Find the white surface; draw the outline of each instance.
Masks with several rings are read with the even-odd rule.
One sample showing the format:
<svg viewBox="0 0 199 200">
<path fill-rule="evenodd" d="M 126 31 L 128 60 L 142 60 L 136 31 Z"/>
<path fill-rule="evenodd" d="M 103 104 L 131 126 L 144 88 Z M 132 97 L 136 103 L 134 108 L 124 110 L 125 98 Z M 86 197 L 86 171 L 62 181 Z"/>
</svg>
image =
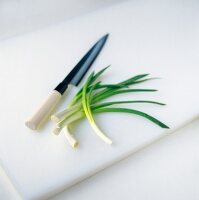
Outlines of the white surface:
<svg viewBox="0 0 199 200">
<path fill-rule="evenodd" d="M 0 198 L 6 200 L 21 200 L 21 197 L 20 196 L 7 176 L 1 167 L 0 168 Z"/>
<path fill-rule="evenodd" d="M 88 179 L 58 195 L 50 199 L 53 200 L 64 200 L 68 199 L 79 200 L 119 200 L 123 199 L 132 200 L 176 200 L 199 200 L 199 158 L 198 154 L 199 150 L 199 119 L 186 127 L 165 138 L 137 153 L 117 164 Z"/>
<path fill-rule="evenodd" d="M 66 20 L 78 16 L 82 14 L 108 6 L 120 0 L 80 0 L 82 1 L 76 0 L 0 0 L 0 40 L 13 36 L 37 29 L 48 25 L 57 23 L 61 20 Z"/>
<path fill-rule="evenodd" d="M 106 24 L 98 22 L 99 29 L 96 27 L 89 36 L 82 41 L 82 47 L 108 29 L 112 37 L 94 67 L 99 68 L 109 62 L 113 63 L 113 67 L 106 77 L 114 74 L 115 80 L 126 76 L 130 69 L 134 72 L 146 72 L 147 68 L 152 74 L 161 76 L 165 79 L 158 81 L 154 81 L 151 86 L 158 86 L 161 91 L 155 97 L 167 102 L 168 106 L 164 108 L 154 107 L 145 108 L 150 112 L 154 113 L 173 127 L 198 114 L 198 97 L 191 99 L 197 88 L 197 70 L 198 60 L 196 56 L 198 45 L 196 18 L 186 21 L 187 16 L 182 12 L 180 16 L 183 23 L 179 25 L 178 13 L 171 9 L 170 14 L 165 20 L 164 17 L 168 10 L 165 9 L 165 4 L 160 5 L 156 11 L 157 6 L 132 2 L 110 9 L 106 10 L 69 23 L 54 27 L 25 36 L 10 40 L 1 44 L 1 52 L 3 56 L 1 61 L 6 70 L 3 71 L 4 83 L 11 87 L 23 85 L 27 79 L 29 84 L 23 86 L 23 90 L 15 99 L 15 104 L 11 104 L 11 99 L 3 98 L 3 105 L 10 105 L 0 109 L 13 109 L 6 117 L 12 116 L 16 120 L 13 125 L 17 138 L 13 136 L 13 130 L 5 129 L 8 122 L 6 118 L 2 119 L 2 129 L 8 130 L 2 134 L 3 139 L 0 146 L 1 158 L 3 158 L 3 165 L 17 187 L 27 198 L 43 195 L 49 191 L 53 192 L 57 189 L 61 189 L 69 184 L 78 180 L 100 168 L 123 156 L 142 144 L 162 134 L 162 130 L 141 119 L 128 116 L 114 116 L 110 114 L 98 119 L 108 133 L 113 139 L 116 145 L 112 148 L 105 145 L 94 136 L 85 121 L 78 125 L 82 130 L 89 130 L 87 134 L 83 134 L 76 130 L 77 135 L 83 146 L 77 151 L 71 150 L 65 143 L 64 138 L 56 138 L 48 133 L 52 128 L 50 124 L 44 131 L 44 133 L 39 135 L 31 133 L 21 126 L 26 116 L 36 104 L 56 83 L 52 81 L 56 76 L 58 80 L 63 76 L 56 67 L 60 66 L 61 71 L 66 70 L 65 64 L 75 63 L 77 55 L 81 56 L 84 50 L 81 52 L 77 39 L 73 41 L 69 38 L 75 38 L 76 34 L 87 35 L 85 27 L 91 27 L 99 19 L 106 18 Z M 44 76 L 38 76 L 37 82 L 33 82 L 34 73 L 38 75 L 37 70 L 48 71 L 48 76 L 43 86 Z M 106 119 L 113 120 L 114 123 L 119 123 L 122 119 L 123 124 L 119 125 L 117 131 L 106 123 Z M 20 74 L 22 78 L 15 83 L 6 81 L 6 74 L 13 78 Z M 127 141 L 121 140 L 119 133 L 126 126 L 125 135 L 133 140 L 127 139 Z M 18 101 L 26 91 L 27 101 L 20 105 Z M 14 74 L 9 74 L 14 65 L 19 70 Z M 181 105 L 175 100 L 182 99 L 185 103 Z M 123 65 L 123 74 L 117 77 Z M 173 81 L 173 85 L 168 85 L 168 80 Z M 94 147 L 96 154 L 90 154 Z M 172 75 L 178 73 L 179 79 Z M 70 156 L 72 162 L 67 162 Z M 130 23 L 135 29 L 131 30 Z M 117 15 L 124 11 L 122 16 Z M 9 96 L 9 92 L 5 91 L 6 95 Z M 144 121 L 146 126 L 142 127 Z M 34 99 L 33 102 L 27 99 Z M 67 43 L 67 47 L 62 43 Z M 35 89 L 30 91 L 30 87 Z M 128 66 L 137 66 L 132 68 Z M 133 119 L 135 124 L 131 123 Z M 14 124 L 20 125 L 15 127 Z M 92 160 L 87 157 L 91 156 Z M 135 130 L 130 132 L 127 130 Z M 195 7 L 190 12 L 194 11 Z M 112 26 L 117 23 L 117 26 Z"/>
<path fill-rule="evenodd" d="M 101 172 L 55 196 L 51 200 L 64 200 L 68 199 L 79 200 L 102 200 L 100 199 L 108 200 L 112 199 L 117 200 L 125 199 L 148 200 L 188 200 L 199 200 L 199 155 L 198 157 L 199 147 L 198 143 L 199 139 L 199 121 L 197 120 L 188 126 L 148 147 L 138 153 L 134 154 L 116 165 L 112 166 Z M 0 197 L 6 200 L 21 200 L 3 175 L 1 176 L 0 183 Z"/>
</svg>

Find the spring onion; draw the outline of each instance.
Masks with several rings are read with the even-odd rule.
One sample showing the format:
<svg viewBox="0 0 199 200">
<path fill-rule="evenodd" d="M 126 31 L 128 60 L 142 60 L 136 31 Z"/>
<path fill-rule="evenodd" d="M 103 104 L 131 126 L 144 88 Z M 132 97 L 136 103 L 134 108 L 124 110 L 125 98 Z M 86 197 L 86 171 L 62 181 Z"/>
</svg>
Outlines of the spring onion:
<svg viewBox="0 0 199 200">
<path fill-rule="evenodd" d="M 61 112 L 51 116 L 51 120 L 56 123 L 56 128 L 52 131 L 57 135 L 63 130 L 65 133 L 66 138 L 72 147 L 78 147 L 78 142 L 72 133 L 71 134 L 70 126 L 77 121 L 85 117 L 86 117 L 89 123 L 94 131 L 102 140 L 108 144 L 112 144 L 112 140 L 103 133 L 100 128 L 97 124 L 93 114 L 97 113 L 112 112 L 127 113 L 143 117 L 147 119 L 162 128 L 169 128 L 168 126 L 152 116 L 144 112 L 137 110 L 126 108 L 112 107 L 113 105 L 128 104 L 143 104 L 154 104 L 164 106 L 165 104 L 160 102 L 148 100 L 135 100 L 100 102 L 106 99 L 113 96 L 124 93 L 153 92 L 158 91 L 154 89 L 143 89 L 129 88 L 129 86 L 133 86 L 143 82 L 149 81 L 155 78 L 148 78 L 149 74 L 140 74 L 118 83 L 114 84 L 103 84 L 102 81 L 97 81 L 109 66 L 96 73 L 92 72 L 86 81 L 83 86 L 76 94 L 72 100 L 67 108 Z"/>
</svg>

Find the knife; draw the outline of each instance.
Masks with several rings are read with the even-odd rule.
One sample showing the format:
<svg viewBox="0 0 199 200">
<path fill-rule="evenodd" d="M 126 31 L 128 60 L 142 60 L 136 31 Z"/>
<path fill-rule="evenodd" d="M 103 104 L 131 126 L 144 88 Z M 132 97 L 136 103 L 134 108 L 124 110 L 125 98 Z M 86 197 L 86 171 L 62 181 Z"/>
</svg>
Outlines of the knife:
<svg viewBox="0 0 199 200">
<path fill-rule="evenodd" d="M 59 83 L 55 88 L 47 97 L 31 116 L 25 123 L 25 125 L 29 128 L 33 130 L 36 130 L 40 128 L 46 121 L 52 113 L 53 111 L 59 103 L 64 93 L 67 89 L 68 88 L 72 86 L 78 86 L 78 85 L 86 73 L 89 69 L 96 58 L 102 49 L 108 37 L 108 34 L 106 34 L 95 43 L 92 47 L 77 64 L 64 79 L 64 80 Z"/>
</svg>

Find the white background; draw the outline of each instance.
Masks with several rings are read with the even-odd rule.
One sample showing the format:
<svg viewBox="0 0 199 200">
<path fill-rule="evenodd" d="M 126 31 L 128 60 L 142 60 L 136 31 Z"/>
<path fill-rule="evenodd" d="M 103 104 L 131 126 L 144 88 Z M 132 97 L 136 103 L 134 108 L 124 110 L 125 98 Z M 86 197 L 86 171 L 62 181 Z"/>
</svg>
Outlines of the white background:
<svg viewBox="0 0 199 200">
<path fill-rule="evenodd" d="M 57 22 L 79 16 L 85 13 L 99 9 L 117 2 L 122 2 L 122 0 L 0 0 L 0 40 L 19 34 L 49 25 L 55 24 Z"/>
<path fill-rule="evenodd" d="M 92 177 L 56 196 L 52 199 L 71 199 L 75 200 L 90 199 L 116 199 L 155 200 L 163 199 L 178 200 L 199 200 L 199 121 L 195 121 L 190 125 L 167 137 L 136 154 Z M 63 1 L 59 0 L 55 1 L 27 1 L 23 0 L 19 1 L 14 1 L 9 0 L 0 2 L 0 38 L 4 39 L 8 37 L 46 25 L 51 24 L 63 19 L 70 18 L 88 11 L 99 8 L 114 1 L 109 0 L 97 1 Z M 0 182 L 0 199 L 17 199 L 19 198 L 16 192 L 2 172 Z M 192 1 L 187 1 L 187 6 L 198 5 Z M 176 1 L 179 6 L 181 1 Z M 178 7 L 176 5 L 176 13 Z M 64 11 L 68 8 L 68 12 Z"/>
</svg>

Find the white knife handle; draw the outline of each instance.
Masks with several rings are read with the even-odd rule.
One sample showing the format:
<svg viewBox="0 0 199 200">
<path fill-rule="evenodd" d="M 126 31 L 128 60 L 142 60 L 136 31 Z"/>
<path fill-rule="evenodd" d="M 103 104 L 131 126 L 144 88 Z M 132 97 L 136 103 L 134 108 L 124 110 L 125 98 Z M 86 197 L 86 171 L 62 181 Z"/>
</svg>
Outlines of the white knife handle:
<svg viewBox="0 0 199 200">
<path fill-rule="evenodd" d="M 58 91 L 54 90 L 50 93 L 50 94 L 43 102 L 33 114 L 25 123 L 26 126 L 33 130 L 40 128 L 43 124 L 49 117 L 55 108 L 58 104 L 62 96 Z"/>
</svg>

